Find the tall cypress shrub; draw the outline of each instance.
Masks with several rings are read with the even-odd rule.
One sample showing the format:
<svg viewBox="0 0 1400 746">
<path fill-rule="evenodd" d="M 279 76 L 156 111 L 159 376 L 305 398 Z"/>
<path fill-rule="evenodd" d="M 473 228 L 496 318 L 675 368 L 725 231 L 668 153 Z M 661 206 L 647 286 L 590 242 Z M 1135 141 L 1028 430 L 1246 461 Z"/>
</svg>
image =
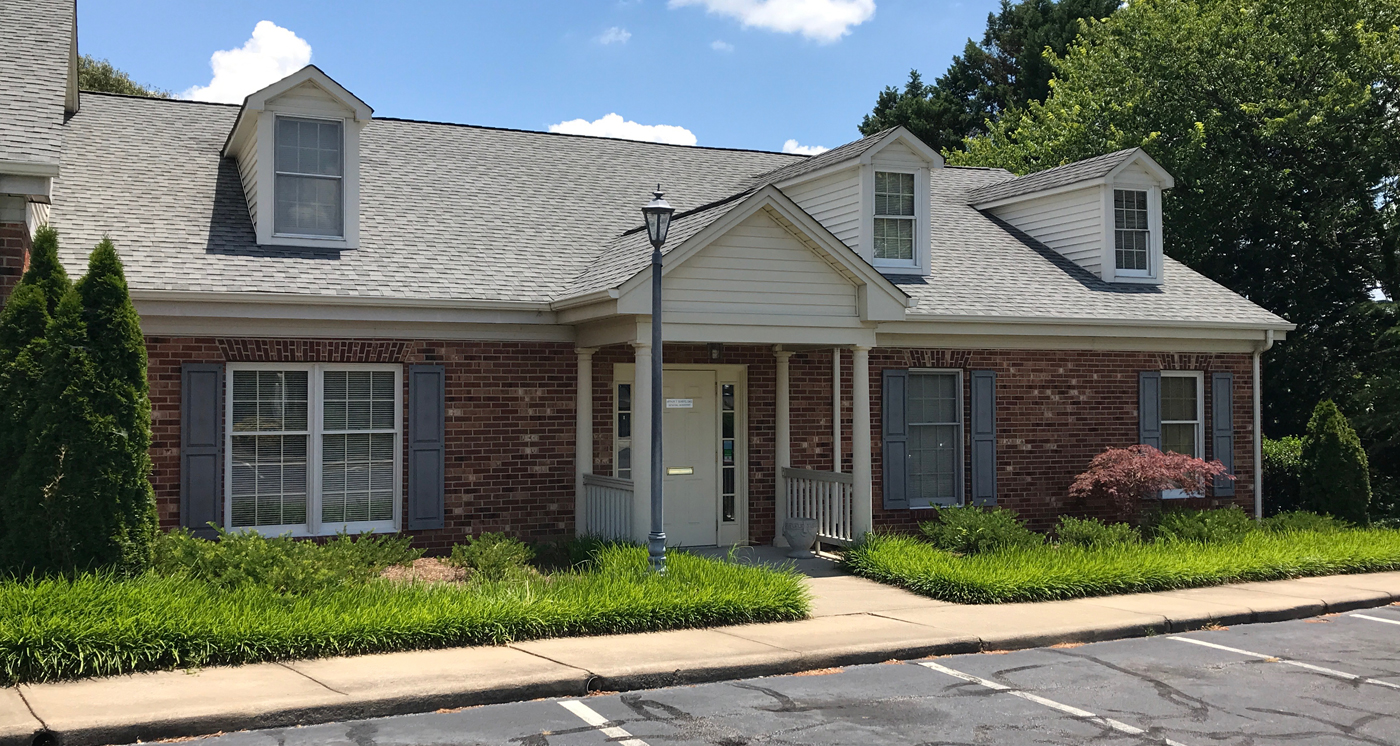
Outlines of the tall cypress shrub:
<svg viewBox="0 0 1400 746">
<path fill-rule="evenodd" d="M 58 258 L 58 235 L 53 229 L 44 226 L 36 232 L 30 251 L 30 265 L 0 312 L 0 572 L 16 568 L 20 564 L 32 535 L 32 525 L 22 517 L 37 509 L 39 498 L 37 491 L 23 489 L 17 481 L 17 472 L 30 441 L 31 426 L 38 402 L 37 388 L 42 377 L 44 359 L 47 354 L 44 339 L 54 311 L 71 284 Z"/>
<path fill-rule="evenodd" d="M 84 311 L 88 354 L 100 377 L 89 399 L 93 417 L 111 429 L 110 436 L 102 439 L 85 468 L 91 472 L 104 503 L 99 510 L 111 514 L 104 524 L 111 541 L 103 564 L 115 565 L 125 571 L 138 572 L 150 565 L 157 526 L 156 506 L 150 481 L 151 409 L 147 376 L 147 356 L 138 313 L 131 302 L 121 262 L 112 241 L 104 239 L 90 255 L 88 272 L 76 285 Z"/>
<path fill-rule="evenodd" d="M 1360 524 L 1366 523 L 1371 494 L 1367 456 L 1355 432 L 1346 418 L 1331 400 L 1322 400 L 1316 407 L 1309 422 L 1302 452 L 1301 499 L 1309 510 L 1330 515 Z"/>
</svg>

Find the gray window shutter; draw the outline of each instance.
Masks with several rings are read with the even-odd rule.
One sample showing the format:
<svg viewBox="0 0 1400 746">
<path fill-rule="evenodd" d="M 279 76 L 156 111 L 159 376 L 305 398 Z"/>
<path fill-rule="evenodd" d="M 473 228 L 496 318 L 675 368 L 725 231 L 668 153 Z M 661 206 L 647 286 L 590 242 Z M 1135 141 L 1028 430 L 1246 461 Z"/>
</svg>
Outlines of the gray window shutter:
<svg viewBox="0 0 1400 746">
<path fill-rule="evenodd" d="M 1224 465 L 1230 474 L 1234 474 L 1233 399 L 1233 374 L 1228 372 L 1212 374 L 1212 452 L 1214 457 Z M 1214 494 L 1218 497 L 1235 496 L 1235 480 L 1216 477 L 1214 484 Z"/>
<path fill-rule="evenodd" d="M 882 385 L 882 486 L 883 508 L 888 509 L 907 509 L 909 505 L 909 472 L 908 431 L 906 411 L 908 370 L 884 370 Z"/>
<path fill-rule="evenodd" d="M 971 424 L 972 504 L 980 506 L 994 506 L 996 502 L 996 400 L 995 389 L 996 373 L 992 371 L 971 371 Z"/>
<path fill-rule="evenodd" d="M 223 488 L 223 418 L 224 364 L 187 363 L 182 365 L 180 524 L 202 537 L 211 538 L 217 534 L 210 525 L 222 526 Z"/>
<path fill-rule="evenodd" d="M 410 365 L 409 376 L 408 512 L 407 528 L 411 530 L 444 528 L 445 524 L 444 496 L 445 446 L 445 367 L 439 364 Z"/>
<path fill-rule="evenodd" d="M 1151 446 L 1160 450 L 1162 446 L 1161 427 L 1161 373 L 1157 371 L 1145 371 L 1140 373 L 1139 407 L 1140 415 L 1140 430 L 1139 443 Z"/>
</svg>

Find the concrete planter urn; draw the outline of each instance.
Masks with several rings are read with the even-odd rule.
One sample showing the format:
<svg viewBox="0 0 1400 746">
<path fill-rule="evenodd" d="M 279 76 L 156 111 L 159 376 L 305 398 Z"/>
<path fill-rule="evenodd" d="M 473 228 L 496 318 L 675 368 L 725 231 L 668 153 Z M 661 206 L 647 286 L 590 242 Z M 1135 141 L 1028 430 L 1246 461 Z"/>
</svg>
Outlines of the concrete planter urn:
<svg viewBox="0 0 1400 746">
<path fill-rule="evenodd" d="M 783 534 L 789 544 L 790 550 L 786 556 L 789 558 L 800 559 L 812 558 L 811 550 L 817 538 L 818 526 L 816 519 L 808 518 L 789 518 L 784 522 Z"/>
</svg>

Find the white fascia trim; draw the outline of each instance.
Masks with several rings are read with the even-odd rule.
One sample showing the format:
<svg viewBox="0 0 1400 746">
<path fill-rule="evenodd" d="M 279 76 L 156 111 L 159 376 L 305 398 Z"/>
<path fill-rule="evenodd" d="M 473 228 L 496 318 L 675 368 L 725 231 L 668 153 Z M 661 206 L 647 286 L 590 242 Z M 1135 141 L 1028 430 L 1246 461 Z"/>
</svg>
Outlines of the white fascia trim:
<svg viewBox="0 0 1400 746">
<path fill-rule="evenodd" d="M 550 308 L 554 310 L 563 310 L 605 301 L 619 297 L 619 291 L 615 288 L 608 288 L 578 295 L 562 298 L 549 303 Z"/>
<path fill-rule="evenodd" d="M 858 158 L 853 158 L 842 160 L 816 170 L 798 175 L 780 182 L 774 182 L 774 186 L 784 189 L 833 174 L 861 167 Z"/>
<path fill-rule="evenodd" d="M 1099 178 L 1086 179 L 1048 189 L 1034 191 L 989 201 L 969 203 L 974 209 L 983 210 L 988 210 L 1016 203 L 1080 190 L 1108 183 L 1108 177 L 1097 177 Z"/>
<path fill-rule="evenodd" d="M 1204 330 L 1233 330 L 1258 332 L 1261 336 L 1267 332 L 1285 333 L 1297 327 L 1289 322 L 1276 323 L 1208 321 L 1130 320 L 1077 317 L 1061 317 L 968 316 L 952 314 L 914 314 L 901 322 L 881 322 L 882 333 L 938 333 L 937 327 L 927 331 L 907 327 L 923 323 L 932 324 L 956 323 L 995 326 L 1016 325 L 1041 326 L 1070 325 L 1088 327 L 1155 329 L 1166 329 L 1188 334 Z"/>
<path fill-rule="evenodd" d="M 304 306 L 359 306 L 502 310 L 521 311 L 551 311 L 550 304 L 545 302 L 498 300 L 416 298 L 380 296 L 357 296 L 251 292 L 219 292 L 152 290 L 133 289 L 129 292 L 133 300 L 197 303 L 233 303 L 265 305 L 270 304 Z"/>
<path fill-rule="evenodd" d="M 20 176 L 48 177 L 52 178 L 60 176 L 60 164 L 55 163 L 7 159 L 0 159 L 0 174 Z"/>
<path fill-rule="evenodd" d="M 1141 162 L 1154 176 L 1159 181 L 1161 189 L 1169 189 L 1174 187 L 1174 177 L 1142 149 L 1138 148 L 1134 155 L 1118 165 L 1107 174 L 1106 178 L 1111 180 L 1130 165 Z"/>
</svg>

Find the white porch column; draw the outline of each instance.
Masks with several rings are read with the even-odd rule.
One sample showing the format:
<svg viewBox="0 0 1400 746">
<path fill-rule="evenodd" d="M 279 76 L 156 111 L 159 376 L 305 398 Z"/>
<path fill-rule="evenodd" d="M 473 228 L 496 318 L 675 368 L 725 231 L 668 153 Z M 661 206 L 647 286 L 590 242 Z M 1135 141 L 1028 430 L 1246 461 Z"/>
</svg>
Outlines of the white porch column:
<svg viewBox="0 0 1400 746">
<path fill-rule="evenodd" d="M 854 490 L 853 521 L 854 535 L 857 539 L 873 529 L 873 508 L 871 431 L 869 367 L 869 347 L 856 346 L 853 352 L 852 378 L 853 382 L 853 468 Z"/>
<path fill-rule="evenodd" d="M 653 415 L 652 408 L 652 347 L 649 343 L 634 342 L 634 378 L 632 392 L 632 475 L 634 484 L 631 528 L 633 540 L 645 544 L 648 538 L 651 518 L 650 498 L 651 486 L 651 424 Z"/>
<path fill-rule="evenodd" d="M 583 536 L 590 529 L 586 524 L 586 492 L 584 484 L 584 474 L 592 474 L 593 462 L 593 399 L 592 358 L 595 348 L 578 348 L 576 423 L 576 503 L 575 518 L 576 536 Z"/>
<path fill-rule="evenodd" d="M 776 366 L 775 464 L 775 503 L 776 509 L 775 546 L 788 546 L 782 535 L 787 514 L 787 491 L 782 469 L 791 466 L 790 393 L 789 360 L 793 353 L 775 346 Z"/>
<path fill-rule="evenodd" d="M 841 421 L 841 348 L 833 348 L 832 372 L 833 382 L 832 390 L 833 434 L 833 472 L 840 473 L 842 469 L 842 451 L 843 447 Z"/>
</svg>

